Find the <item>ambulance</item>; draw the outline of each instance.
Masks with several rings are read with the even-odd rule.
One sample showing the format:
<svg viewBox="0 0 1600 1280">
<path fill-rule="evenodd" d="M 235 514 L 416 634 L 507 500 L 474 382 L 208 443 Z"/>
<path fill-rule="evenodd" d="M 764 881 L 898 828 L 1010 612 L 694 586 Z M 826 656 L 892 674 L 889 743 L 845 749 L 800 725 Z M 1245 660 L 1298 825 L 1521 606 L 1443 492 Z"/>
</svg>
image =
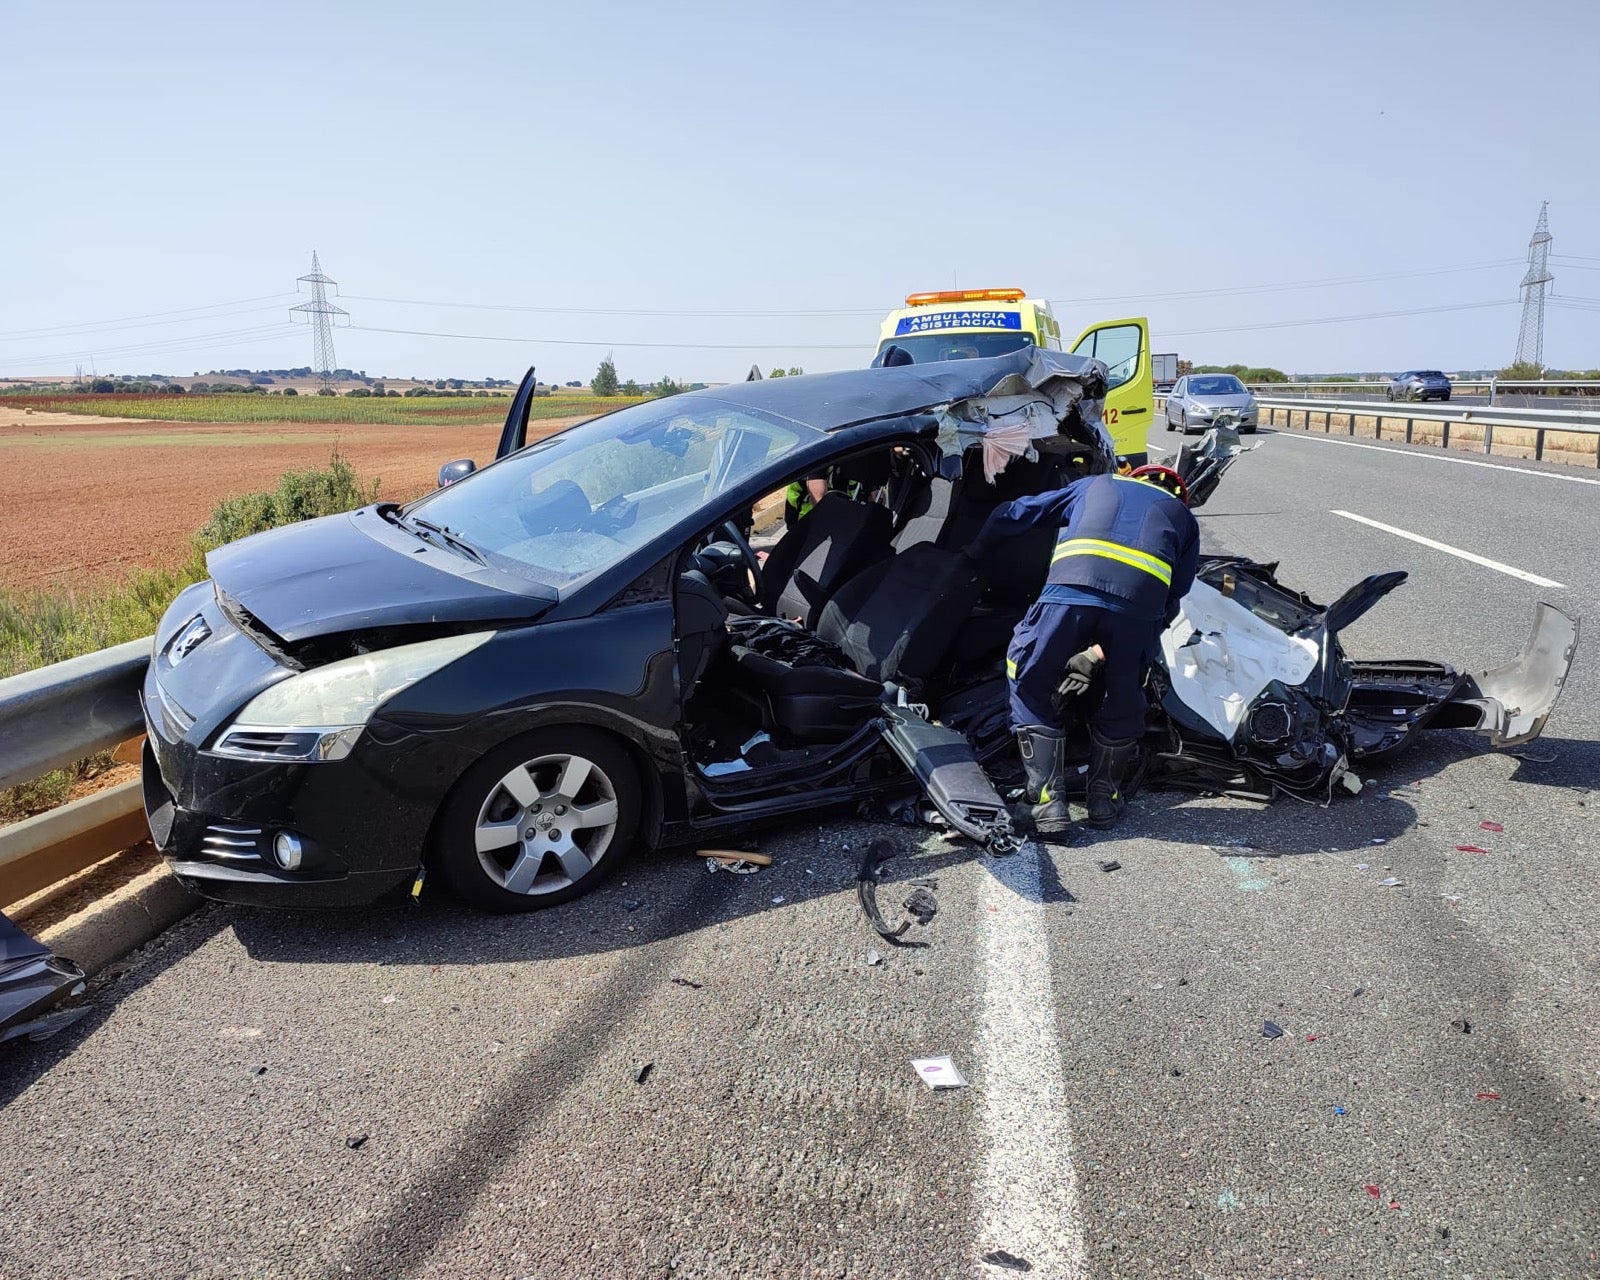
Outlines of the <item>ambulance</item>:
<svg viewBox="0 0 1600 1280">
<path fill-rule="evenodd" d="M 1132 468 L 1148 461 L 1146 436 L 1153 418 L 1152 362 L 1146 317 L 1106 320 L 1081 332 L 1070 348 L 1063 348 L 1061 330 L 1047 300 L 1028 298 L 1021 288 L 990 288 L 913 293 L 906 298 L 904 308 L 891 311 L 881 326 L 877 356 L 892 346 L 903 349 L 916 364 L 999 355 L 1030 345 L 1095 357 L 1106 364 L 1110 373 L 1103 417 L 1118 455 Z"/>
</svg>

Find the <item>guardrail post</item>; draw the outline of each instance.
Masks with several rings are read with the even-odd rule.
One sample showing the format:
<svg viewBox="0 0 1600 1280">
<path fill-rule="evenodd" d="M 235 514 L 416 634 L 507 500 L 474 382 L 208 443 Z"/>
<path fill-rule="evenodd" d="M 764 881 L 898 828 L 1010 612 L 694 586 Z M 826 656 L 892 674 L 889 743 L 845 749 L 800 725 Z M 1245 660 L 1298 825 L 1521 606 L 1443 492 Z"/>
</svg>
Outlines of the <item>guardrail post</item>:
<svg viewBox="0 0 1600 1280">
<path fill-rule="evenodd" d="M 1497 377 L 1491 376 L 1488 386 L 1488 402 L 1489 406 L 1493 407 L 1495 402 Z"/>
<path fill-rule="evenodd" d="M 1450 423 L 1448 419 L 1442 421 L 1442 429 L 1441 448 L 1445 449 L 1449 449 L 1449 433 Z"/>
<path fill-rule="evenodd" d="M 1375 440 L 1382 440 L 1381 430 L 1382 432 L 1382 413 L 1375 414 Z"/>
<path fill-rule="evenodd" d="M 1348 411 L 1349 429 L 1348 433 L 1350 437 L 1354 437 L 1356 432 L 1356 414 L 1353 409 Z"/>
<path fill-rule="evenodd" d="M 1541 427 L 1536 430 L 1535 460 L 1542 461 L 1544 449 L 1545 429 Z"/>
<path fill-rule="evenodd" d="M 1492 454 L 1493 430 L 1493 423 L 1486 423 L 1484 427 L 1484 445 L 1483 452 L 1487 455 Z"/>
</svg>

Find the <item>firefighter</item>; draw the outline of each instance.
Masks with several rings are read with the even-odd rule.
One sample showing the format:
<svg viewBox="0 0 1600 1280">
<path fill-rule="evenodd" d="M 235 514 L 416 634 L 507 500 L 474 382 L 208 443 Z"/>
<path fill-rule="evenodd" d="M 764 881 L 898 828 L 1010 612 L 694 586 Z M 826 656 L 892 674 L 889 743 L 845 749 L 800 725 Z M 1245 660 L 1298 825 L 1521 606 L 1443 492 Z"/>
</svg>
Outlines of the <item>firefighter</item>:
<svg viewBox="0 0 1600 1280">
<path fill-rule="evenodd" d="M 1037 832 L 1045 839 L 1062 839 L 1070 828 L 1070 815 L 1064 796 L 1064 735 L 1058 697 L 1082 694 L 1101 675 L 1105 694 L 1090 719 L 1091 749 L 1087 803 L 1089 825 L 1104 830 L 1123 816 L 1122 783 L 1137 754 L 1144 723 L 1143 667 L 1163 628 L 1173 620 L 1198 568 L 1199 533 L 1183 479 L 1170 468 L 1144 465 L 1127 476 L 1104 474 L 1082 478 L 1062 489 L 1022 498 L 994 510 L 966 552 L 978 560 L 995 542 L 1040 526 L 1060 526 L 1045 589 L 1015 630 L 1007 657 L 1011 718 L 1027 774 L 1027 795 Z"/>
</svg>

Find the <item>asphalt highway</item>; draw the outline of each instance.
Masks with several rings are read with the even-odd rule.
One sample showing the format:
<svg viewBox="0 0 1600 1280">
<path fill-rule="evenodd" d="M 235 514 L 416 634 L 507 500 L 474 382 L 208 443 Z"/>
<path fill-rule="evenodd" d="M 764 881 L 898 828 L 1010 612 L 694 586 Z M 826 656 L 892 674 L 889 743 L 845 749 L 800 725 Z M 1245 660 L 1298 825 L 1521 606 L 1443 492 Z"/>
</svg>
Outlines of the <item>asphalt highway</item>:
<svg viewBox="0 0 1600 1280">
<path fill-rule="evenodd" d="M 711 873 L 684 852 L 639 859 L 590 899 L 526 918 L 480 917 L 430 893 L 419 907 L 312 915 L 206 907 L 94 986 L 89 1017 L 45 1044 L 0 1046 L 0 1276 L 729 1277 L 1592 1277 L 1600 1274 L 1600 836 L 1600 668 L 1590 639 L 1542 741 L 1518 757 L 1445 732 L 1327 809 L 1145 792 L 1122 831 L 998 862 L 927 831 L 820 818 L 759 836 L 775 865 L 752 876 Z M 1326 601 L 1367 573 L 1404 567 L 1412 578 L 1347 633 L 1356 656 L 1420 656 L 1486 668 L 1518 651 L 1537 599 L 1590 615 L 1600 591 L 1600 486 L 1594 473 L 1263 431 L 1201 515 L 1207 548 L 1281 561 L 1284 578 Z M 911 877 L 933 877 L 940 914 L 897 949 L 868 931 L 854 903 L 854 860 L 864 840 L 886 831 L 904 849 L 880 897 L 895 911 Z M 972 1087 L 930 1092 L 909 1063 L 948 1054 Z"/>
</svg>

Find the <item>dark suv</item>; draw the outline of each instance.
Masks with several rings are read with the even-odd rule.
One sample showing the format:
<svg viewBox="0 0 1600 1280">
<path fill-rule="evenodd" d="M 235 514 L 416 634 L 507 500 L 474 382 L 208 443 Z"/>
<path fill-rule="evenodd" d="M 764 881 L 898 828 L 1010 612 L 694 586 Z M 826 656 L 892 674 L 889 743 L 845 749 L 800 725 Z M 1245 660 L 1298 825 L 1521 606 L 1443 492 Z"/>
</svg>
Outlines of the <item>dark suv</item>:
<svg viewBox="0 0 1600 1280">
<path fill-rule="evenodd" d="M 1401 373 L 1392 379 L 1386 393 L 1389 401 L 1402 400 L 1425 401 L 1431 399 L 1449 401 L 1451 392 L 1451 382 L 1442 372 L 1434 370 L 1422 370 Z"/>
</svg>

